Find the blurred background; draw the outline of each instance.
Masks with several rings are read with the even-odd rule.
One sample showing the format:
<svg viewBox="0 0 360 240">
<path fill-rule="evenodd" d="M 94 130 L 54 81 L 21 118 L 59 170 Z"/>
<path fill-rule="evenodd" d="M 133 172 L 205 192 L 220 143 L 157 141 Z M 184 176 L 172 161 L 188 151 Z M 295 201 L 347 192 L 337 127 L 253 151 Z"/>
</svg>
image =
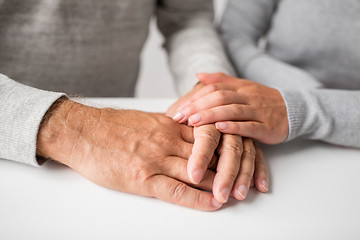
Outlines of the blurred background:
<svg viewBox="0 0 360 240">
<path fill-rule="evenodd" d="M 150 25 L 150 32 L 145 46 L 142 53 L 141 60 L 141 69 L 137 86 L 136 91 L 136 97 L 146 98 L 155 97 L 160 98 L 173 97 L 177 97 L 173 78 L 172 77 L 168 65 L 166 52 L 162 48 L 163 38 L 157 29 L 154 19 Z M 215 0 L 214 3 L 216 18 L 216 23 L 220 19 L 225 8 L 227 0 Z"/>
</svg>

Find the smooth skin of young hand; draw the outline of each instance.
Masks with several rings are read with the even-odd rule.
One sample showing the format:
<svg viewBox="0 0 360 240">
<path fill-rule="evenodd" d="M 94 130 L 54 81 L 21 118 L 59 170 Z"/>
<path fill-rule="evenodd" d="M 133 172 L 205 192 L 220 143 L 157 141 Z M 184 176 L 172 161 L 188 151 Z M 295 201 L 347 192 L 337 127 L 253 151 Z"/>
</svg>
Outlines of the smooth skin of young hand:
<svg viewBox="0 0 360 240">
<path fill-rule="evenodd" d="M 277 144 L 283 142 L 288 137 L 289 128 L 286 105 L 282 96 L 278 90 L 248 80 L 240 79 L 220 73 L 208 74 L 202 73 L 197 75 L 200 82 L 207 85 L 191 97 L 177 112 L 174 119 L 180 123 L 187 122 L 193 126 L 200 126 L 205 124 L 216 123 L 216 127 L 220 132 L 235 134 L 255 139 L 267 144 Z"/>
<path fill-rule="evenodd" d="M 215 151 L 220 157 L 217 162 L 217 169 L 213 187 L 213 192 L 216 199 L 222 203 L 226 202 L 230 193 L 239 200 L 245 199 L 250 186 L 256 185 L 257 189 L 262 192 L 268 191 L 268 181 L 266 167 L 261 149 L 257 147 L 251 139 L 241 137 L 236 135 L 226 134 L 222 134 L 221 141 L 219 131 L 216 129 L 214 124 L 208 124 L 194 128 L 194 133 L 195 141 L 191 156 L 188 163 L 187 169 L 189 178 L 197 185 L 201 180 L 204 172 L 208 167 L 212 167 L 216 161 L 213 156 L 214 151 L 210 152 L 208 149 L 218 149 Z M 204 87 L 204 84 L 198 84 L 194 89 L 171 106 L 167 111 L 167 115 L 173 117 L 176 110 Z M 220 147 L 217 147 L 220 140 Z"/>
<path fill-rule="evenodd" d="M 205 172 L 203 181 L 194 188 L 187 175 L 187 161 L 192 151 L 194 139 L 193 134 L 193 128 L 175 122 L 171 119 L 162 114 L 148 113 L 129 110 L 118 110 L 107 108 L 101 109 L 90 107 L 69 100 L 65 100 L 47 113 L 38 133 L 37 146 L 37 154 L 60 162 L 70 167 L 92 181 L 107 188 L 144 196 L 153 197 L 184 206 L 209 211 L 217 210 L 222 206 L 209 191 L 212 189 L 215 173 L 209 170 Z"/>
</svg>

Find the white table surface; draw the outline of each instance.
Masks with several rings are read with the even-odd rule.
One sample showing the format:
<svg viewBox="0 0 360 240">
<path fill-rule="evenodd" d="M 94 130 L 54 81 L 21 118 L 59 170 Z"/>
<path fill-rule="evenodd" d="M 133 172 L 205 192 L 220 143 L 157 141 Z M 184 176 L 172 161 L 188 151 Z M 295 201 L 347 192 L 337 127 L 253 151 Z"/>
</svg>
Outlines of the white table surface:
<svg viewBox="0 0 360 240">
<path fill-rule="evenodd" d="M 360 150 L 337 147 L 318 142 L 300 140 L 277 146 L 269 146 L 264 148 L 271 179 L 270 192 L 263 195 L 252 189 L 245 201 L 240 202 L 233 199 L 219 211 L 209 213 L 186 208 L 155 199 L 136 196 L 110 190 L 96 185 L 69 168 L 49 161 L 41 169 L 4 160 L 0 160 L 0 239 L 128 239 L 302 239 L 360 239 Z M 163 111 L 172 103 L 174 99 L 90 99 L 86 102 L 96 102 L 104 106 L 114 106 L 151 111 Z"/>
</svg>

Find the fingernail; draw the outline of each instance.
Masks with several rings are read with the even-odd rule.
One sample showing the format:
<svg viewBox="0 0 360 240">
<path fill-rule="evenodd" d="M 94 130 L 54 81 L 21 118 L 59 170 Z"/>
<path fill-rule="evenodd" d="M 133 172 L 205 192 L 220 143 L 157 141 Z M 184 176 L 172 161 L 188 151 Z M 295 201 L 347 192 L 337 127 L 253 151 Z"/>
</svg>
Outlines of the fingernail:
<svg viewBox="0 0 360 240">
<path fill-rule="evenodd" d="M 212 198 L 212 205 L 217 208 L 219 208 L 223 205 L 222 204 L 218 202 L 215 198 Z"/>
<path fill-rule="evenodd" d="M 188 120 L 191 125 L 197 124 L 197 123 L 201 121 L 201 115 L 199 114 L 195 114 L 191 116 L 191 118 L 190 116 Z"/>
<path fill-rule="evenodd" d="M 184 113 L 180 112 L 177 112 L 173 118 L 171 118 L 175 121 L 179 121 L 185 117 Z"/>
<path fill-rule="evenodd" d="M 238 191 L 239 195 L 244 199 L 246 198 L 248 192 L 248 188 L 244 185 L 240 185 L 242 186 L 239 186 Z"/>
<path fill-rule="evenodd" d="M 196 184 L 199 184 L 201 181 L 203 177 L 204 173 L 202 170 L 198 169 L 196 170 L 194 170 L 191 175 L 192 180 L 191 181 Z"/>
<path fill-rule="evenodd" d="M 229 200 L 228 199 L 230 194 L 230 190 L 229 188 L 225 188 L 221 190 L 220 194 L 224 204 L 225 203 Z"/>
<path fill-rule="evenodd" d="M 262 180 L 261 185 L 267 192 L 268 190 L 268 184 L 267 180 L 263 179 L 265 180 Z"/>
<path fill-rule="evenodd" d="M 223 122 L 219 122 L 215 124 L 215 125 L 218 130 L 225 130 L 227 128 L 227 124 Z"/>
</svg>

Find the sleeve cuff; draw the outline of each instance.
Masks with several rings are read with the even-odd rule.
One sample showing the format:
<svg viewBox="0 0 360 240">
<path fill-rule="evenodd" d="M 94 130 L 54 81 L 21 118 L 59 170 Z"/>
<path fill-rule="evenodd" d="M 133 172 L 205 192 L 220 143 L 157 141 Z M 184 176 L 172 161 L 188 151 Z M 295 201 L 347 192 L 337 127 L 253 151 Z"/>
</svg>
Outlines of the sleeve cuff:
<svg viewBox="0 0 360 240">
<path fill-rule="evenodd" d="M 40 124 L 45 114 L 50 107 L 56 100 L 65 95 L 64 93 L 60 93 L 41 90 L 20 84 L 10 79 L 3 75 L 0 75 L 0 120 L 1 124 L 0 129 L 0 133 L 1 137 L 0 142 L 0 158 L 28 164 L 35 166 L 39 166 L 43 161 L 36 159 L 36 148 L 37 136 Z"/>
<path fill-rule="evenodd" d="M 286 105 L 287 113 L 289 128 L 289 133 L 286 142 L 292 140 L 305 134 L 306 134 L 304 127 L 304 125 L 306 117 L 307 106 L 300 91 L 292 90 L 278 90 L 281 94 L 282 95 Z"/>
</svg>

